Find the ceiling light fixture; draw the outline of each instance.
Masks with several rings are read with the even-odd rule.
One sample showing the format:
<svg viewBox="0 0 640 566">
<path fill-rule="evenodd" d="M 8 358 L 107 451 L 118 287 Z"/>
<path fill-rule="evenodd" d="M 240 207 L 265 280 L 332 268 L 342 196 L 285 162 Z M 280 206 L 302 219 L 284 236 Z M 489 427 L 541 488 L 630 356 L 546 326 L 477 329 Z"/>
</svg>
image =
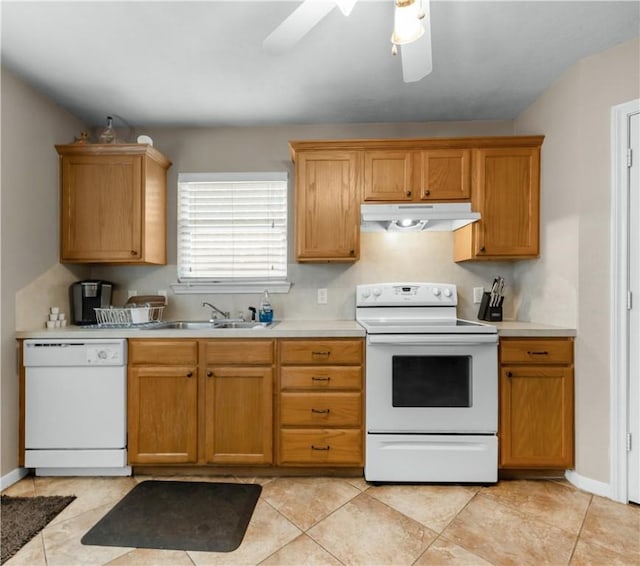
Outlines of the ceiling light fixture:
<svg viewBox="0 0 640 566">
<path fill-rule="evenodd" d="M 349 16 L 352 11 L 355 4 L 358 0 L 335 0 L 335 2 L 343 14 L 345 16 Z"/>
<path fill-rule="evenodd" d="M 391 38 L 393 55 L 397 55 L 397 45 L 405 45 L 413 42 L 419 39 L 425 33 L 425 29 L 421 21 L 425 16 L 421 0 L 395 0 L 394 28 Z"/>
</svg>

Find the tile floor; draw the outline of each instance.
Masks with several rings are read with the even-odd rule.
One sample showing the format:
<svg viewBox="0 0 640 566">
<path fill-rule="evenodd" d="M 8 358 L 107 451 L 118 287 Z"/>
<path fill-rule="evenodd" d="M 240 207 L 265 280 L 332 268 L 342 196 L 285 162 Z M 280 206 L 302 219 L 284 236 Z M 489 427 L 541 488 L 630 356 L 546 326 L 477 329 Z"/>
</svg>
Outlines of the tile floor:
<svg viewBox="0 0 640 566">
<path fill-rule="evenodd" d="M 624 505 L 577 490 L 563 481 L 503 481 L 491 487 L 451 485 L 370 485 L 360 478 L 182 478 L 203 481 L 260 482 L 264 488 L 241 546 L 232 553 L 190 552 L 90 546 L 82 546 L 79 539 L 138 482 L 149 478 L 54 478 L 28 477 L 7 489 L 5 494 L 25 496 L 74 494 L 78 498 L 8 562 L 8 566 L 164 565 L 179 566 L 230 565 L 368 565 L 372 566 L 479 565 L 640 565 L 640 506 Z"/>
</svg>

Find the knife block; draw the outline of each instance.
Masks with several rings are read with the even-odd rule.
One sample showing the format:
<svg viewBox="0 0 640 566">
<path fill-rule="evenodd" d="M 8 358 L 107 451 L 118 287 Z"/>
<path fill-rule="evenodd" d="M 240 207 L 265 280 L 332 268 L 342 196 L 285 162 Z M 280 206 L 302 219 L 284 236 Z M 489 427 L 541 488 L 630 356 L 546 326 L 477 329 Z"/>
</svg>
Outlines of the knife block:
<svg viewBox="0 0 640 566">
<path fill-rule="evenodd" d="M 478 313 L 478 319 L 491 322 L 497 322 L 502 321 L 503 317 L 502 305 L 496 306 L 490 306 L 490 300 L 491 294 L 485 291 L 483 294 Z"/>
</svg>

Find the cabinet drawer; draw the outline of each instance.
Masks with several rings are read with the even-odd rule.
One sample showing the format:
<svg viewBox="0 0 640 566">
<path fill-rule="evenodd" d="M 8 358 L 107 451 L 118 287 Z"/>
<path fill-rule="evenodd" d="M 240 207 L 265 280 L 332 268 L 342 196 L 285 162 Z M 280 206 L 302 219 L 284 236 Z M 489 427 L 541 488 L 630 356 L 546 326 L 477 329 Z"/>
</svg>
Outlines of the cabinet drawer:
<svg viewBox="0 0 640 566">
<path fill-rule="evenodd" d="M 202 342 L 203 353 L 202 358 L 207 365 L 253 365 L 257 364 L 268 365 L 272 365 L 274 358 L 274 349 L 272 340 L 233 340 L 221 339 Z"/>
<path fill-rule="evenodd" d="M 360 366 L 323 366 L 321 367 L 283 367 L 281 370 L 281 380 L 280 385 L 282 390 L 292 389 L 313 390 L 356 390 L 360 391 L 362 387 L 362 371 Z"/>
<path fill-rule="evenodd" d="M 362 363 L 362 356 L 363 348 L 361 339 L 354 340 L 281 340 L 280 345 L 280 360 L 283 365 L 292 364 L 311 365 L 358 364 Z"/>
<path fill-rule="evenodd" d="M 529 364 L 569 364 L 573 363 L 573 340 L 569 339 L 500 339 L 500 360 L 502 364 L 526 363 Z"/>
<path fill-rule="evenodd" d="M 309 429 L 305 430 L 280 430 L 280 439 L 279 464 L 346 465 L 363 466 L 362 439 L 362 434 L 360 430 L 348 429 Z"/>
<path fill-rule="evenodd" d="M 360 426 L 362 419 L 362 402 L 360 393 L 281 393 L 280 419 L 282 425 L 309 426 Z"/>
<path fill-rule="evenodd" d="M 129 364 L 179 365 L 192 364 L 197 364 L 197 340 L 148 340 L 129 340 L 128 357 Z"/>
</svg>

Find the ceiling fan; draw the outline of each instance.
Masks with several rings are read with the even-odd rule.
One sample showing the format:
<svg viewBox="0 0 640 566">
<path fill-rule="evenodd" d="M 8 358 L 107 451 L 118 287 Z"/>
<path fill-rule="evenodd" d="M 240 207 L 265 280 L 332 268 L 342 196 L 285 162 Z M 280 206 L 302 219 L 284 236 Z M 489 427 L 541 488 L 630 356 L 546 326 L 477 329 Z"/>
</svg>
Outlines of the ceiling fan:
<svg viewBox="0 0 640 566">
<path fill-rule="evenodd" d="M 429 74 L 432 70 L 431 36 L 429 0 L 394 0 L 395 10 L 393 32 L 391 37 L 392 53 L 396 55 L 399 45 L 402 62 L 403 78 L 404 82 L 417 82 Z M 305 35 L 337 6 L 345 16 L 349 15 L 358 0 L 304 0 L 263 42 L 264 49 L 272 53 L 282 53 L 296 45 Z"/>
</svg>

